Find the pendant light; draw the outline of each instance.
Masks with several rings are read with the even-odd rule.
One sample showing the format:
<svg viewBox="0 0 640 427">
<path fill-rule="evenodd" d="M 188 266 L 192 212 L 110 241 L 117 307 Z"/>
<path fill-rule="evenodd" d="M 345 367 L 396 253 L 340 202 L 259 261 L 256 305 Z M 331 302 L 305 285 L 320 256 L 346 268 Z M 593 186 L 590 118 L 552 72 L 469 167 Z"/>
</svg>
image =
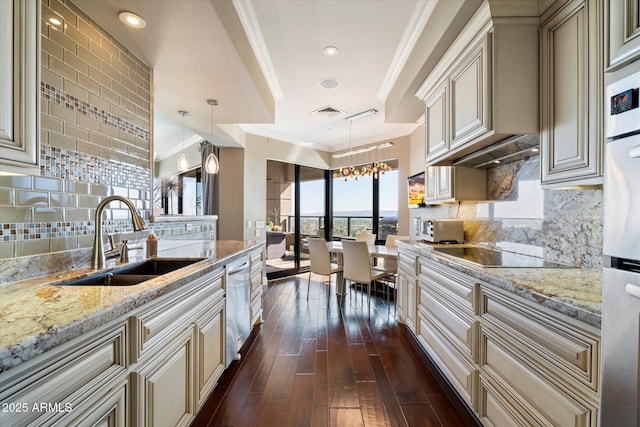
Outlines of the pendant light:
<svg viewBox="0 0 640 427">
<path fill-rule="evenodd" d="M 205 162 L 205 169 L 207 173 L 212 174 L 217 174 L 219 171 L 219 161 L 217 157 L 213 151 L 211 154 L 209 154 Z M 218 105 L 218 101 L 214 99 L 207 99 L 207 103 L 211 106 L 211 134 L 213 137 L 214 123 L 214 106 Z"/>
<path fill-rule="evenodd" d="M 189 169 L 190 165 L 189 161 L 184 151 L 184 142 L 185 144 L 184 135 L 184 119 L 188 114 L 188 112 L 182 110 L 178 112 L 182 117 L 182 152 L 178 160 L 177 165 L 179 171 L 185 171 Z"/>
</svg>

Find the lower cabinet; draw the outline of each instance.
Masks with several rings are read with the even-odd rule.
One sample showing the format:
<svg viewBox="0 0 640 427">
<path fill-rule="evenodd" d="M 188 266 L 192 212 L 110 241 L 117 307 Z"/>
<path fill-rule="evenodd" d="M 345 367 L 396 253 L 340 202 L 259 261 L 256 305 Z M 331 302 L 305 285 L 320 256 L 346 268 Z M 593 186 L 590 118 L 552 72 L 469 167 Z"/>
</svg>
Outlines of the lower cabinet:
<svg viewBox="0 0 640 427">
<path fill-rule="evenodd" d="M 133 427 L 188 426 L 217 383 L 225 368 L 226 328 L 224 268 L 219 268 L 194 279 L 175 290 L 163 295 L 120 317 L 7 371 L 0 373 L 0 425 L 15 427 L 31 425 L 46 426 L 129 426 Z M 251 253 L 252 266 L 251 270 L 252 324 L 262 321 L 262 288 L 265 281 L 263 248 Z"/>
<path fill-rule="evenodd" d="M 195 414 L 194 395 L 194 342 L 195 328 L 191 326 L 163 345 L 162 350 L 145 361 L 140 368 L 131 374 L 131 380 L 133 387 L 132 400 L 132 408 L 134 412 L 132 419 L 132 426 L 185 426 L 189 424 Z"/>
<path fill-rule="evenodd" d="M 575 426 L 592 427 L 597 425 L 599 396 L 598 382 L 600 330 L 595 328 L 465 274 L 421 255 L 418 260 L 418 315 L 416 335 L 420 344 L 462 399 L 485 426 Z"/>
<path fill-rule="evenodd" d="M 416 331 L 417 299 L 417 254 L 411 250 L 399 246 L 398 251 L 398 270 L 396 286 L 397 298 L 396 304 L 400 323 L 404 323 L 415 335 Z"/>
</svg>

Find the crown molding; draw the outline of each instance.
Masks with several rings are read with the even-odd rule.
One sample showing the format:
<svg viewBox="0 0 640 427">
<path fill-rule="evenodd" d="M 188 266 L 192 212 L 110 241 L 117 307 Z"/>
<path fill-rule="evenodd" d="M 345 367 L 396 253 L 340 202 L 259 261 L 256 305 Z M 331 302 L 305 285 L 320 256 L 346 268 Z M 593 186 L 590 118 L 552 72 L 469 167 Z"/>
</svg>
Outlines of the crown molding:
<svg viewBox="0 0 640 427">
<path fill-rule="evenodd" d="M 243 0 L 233 0 L 232 2 L 242 26 L 246 34 L 261 69 L 274 98 L 277 100 L 283 99 L 283 94 L 265 42 L 253 7 L 250 2 Z"/>
<path fill-rule="evenodd" d="M 378 91 L 377 96 L 377 100 L 384 100 L 388 95 L 405 65 L 420 36 L 422 33 L 428 20 L 439 1 L 434 1 L 420 0 L 415 6 L 410 20 L 387 71 L 382 84 Z"/>
</svg>

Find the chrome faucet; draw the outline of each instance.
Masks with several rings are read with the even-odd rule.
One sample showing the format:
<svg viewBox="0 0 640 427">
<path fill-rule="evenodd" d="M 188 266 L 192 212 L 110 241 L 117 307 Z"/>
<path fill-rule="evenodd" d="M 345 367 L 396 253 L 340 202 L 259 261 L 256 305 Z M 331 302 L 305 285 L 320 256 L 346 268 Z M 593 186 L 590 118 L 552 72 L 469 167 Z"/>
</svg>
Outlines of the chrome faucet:
<svg viewBox="0 0 640 427">
<path fill-rule="evenodd" d="M 131 218 L 134 232 L 146 229 L 144 221 L 137 211 L 132 201 L 122 196 L 115 195 L 113 196 L 109 196 L 102 200 L 96 209 L 95 218 L 95 232 L 93 249 L 92 264 L 92 269 L 102 269 L 105 265 L 105 257 L 102 239 L 103 230 L 102 221 L 102 213 L 107 204 L 115 200 L 119 200 L 126 204 L 130 211 L 133 218 Z"/>
</svg>

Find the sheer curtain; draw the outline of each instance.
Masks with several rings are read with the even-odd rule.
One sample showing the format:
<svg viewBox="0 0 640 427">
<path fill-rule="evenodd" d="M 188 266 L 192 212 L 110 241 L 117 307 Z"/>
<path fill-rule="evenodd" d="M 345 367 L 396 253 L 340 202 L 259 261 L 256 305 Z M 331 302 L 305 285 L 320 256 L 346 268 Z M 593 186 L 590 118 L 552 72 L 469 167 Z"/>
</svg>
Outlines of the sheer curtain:
<svg viewBox="0 0 640 427">
<path fill-rule="evenodd" d="M 218 191 L 219 183 L 218 174 L 210 174 L 206 172 L 205 165 L 206 160 L 210 153 L 214 153 L 219 160 L 219 149 L 207 141 L 203 141 L 200 145 L 202 169 L 202 181 L 203 213 L 205 215 L 218 215 L 219 211 L 219 206 Z"/>
</svg>

